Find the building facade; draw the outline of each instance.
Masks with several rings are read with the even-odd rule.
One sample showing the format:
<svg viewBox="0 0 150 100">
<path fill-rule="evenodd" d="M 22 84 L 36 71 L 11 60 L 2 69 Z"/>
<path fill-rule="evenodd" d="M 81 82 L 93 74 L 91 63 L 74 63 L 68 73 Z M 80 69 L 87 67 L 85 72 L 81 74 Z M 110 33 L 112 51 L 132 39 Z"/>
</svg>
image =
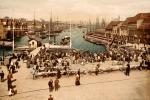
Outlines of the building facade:
<svg viewBox="0 0 150 100">
<path fill-rule="evenodd" d="M 131 43 L 139 43 L 150 44 L 150 13 L 140 13 L 136 15 L 135 16 L 126 18 L 126 20 L 124 21 L 111 21 L 106 28 L 106 36 L 109 38 L 114 38 L 112 37 L 117 36 L 118 40 L 120 39 L 121 40 Z"/>
</svg>

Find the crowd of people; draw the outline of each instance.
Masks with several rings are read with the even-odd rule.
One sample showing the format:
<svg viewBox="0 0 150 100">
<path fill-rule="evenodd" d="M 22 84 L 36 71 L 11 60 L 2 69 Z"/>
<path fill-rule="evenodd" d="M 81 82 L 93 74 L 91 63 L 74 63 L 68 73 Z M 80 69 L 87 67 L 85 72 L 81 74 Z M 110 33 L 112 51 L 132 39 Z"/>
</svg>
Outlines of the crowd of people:
<svg viewBox="0 0 150 100">
<path fill-rule="evenodd" d="M 71 66 L 73 64 L 79 64 L 84 65 L 88 63 L 100 62 L 111 61 L 117 61 L 119 65 L 120 64 L 124 66 L 128 66 L 124 63 L 127 62 L 129 63 L 133 61 L 142 63 L 138 66 L 136 67 L 141 67 L 140 69 L 143 67 L 141 66 L 145 66 L 147 52 L 143 53 L 142 54 L 140 50 L 133 50 L 125 48 L 111 48 L 110 47 L 109 52 L 99 53 L 92 53 L 88 51 L 78 51 L 71 49 L 47 49 L 44 45 L 36 56 L 26 54 L 30 56 L 25 57 L 27 58 L 27 64 L 28 68 L 31 68 L 32 70 L 33 79 L 35 79 L 39 72 L 46 72 L 41 75 L 44 77 L 51 74 L 52 75 L 57 75 L 58 79 L 62 74 L 66 75 L 71 69 L 70 65 Z M 100 65 L 98 65 L 95 69 L 96 75 L 97 75 L 99 71 Z M 52 73 L 53 72 L 55 73 Z"/>
<path fill-rule="evenodd" d="M 140 70 L 142 70 L 149 61 L 147 61 L 146 57 L 150 52 L 148 51 L 142 52 L 139 50 L 135 50 L 127 48 L 110 48 L 108 52 L 100 53 L 94 53 L 87 51 L 79 51 L 71 49 L 49 49 L 44 46 L 40 49 L 40 51 L 35 56 L 31 54 L 28 52 L 22 52 L 19 54 L 15 55 L 14 54 L 12 58 L 10 58 L 9 63 L 7 66 L 8 71 L 7 80 L 7 84 L 10 97 L 11 95 L 15 95 L 17 92 L 18 91 L 14 89 L 13 82 L 17 80 L 13 79 L 13 74 L 15 74 L 20 67 L 19 65 L 19 61 L 22 59 L 23 61 L 27 61 L 27 67 L 32 69 L 33 80 L 34 79 L 35 79 L 40 72 L 43 73 L 43 72 L 45 73 L 41 75 L 44 77 L 52 75 L 56 75 L 56 79 L 54 80 L 50 79 L 48 83 L 50 93 L 51 92 L 54 91 L 52 90 L 58 91 L 60 87 L 59 83 L 59 79 L 62 77 L 62 73 L 63 75 L 67 75 L 68 71 L 72 69 L 71 68 L 70 66 L 73 64 L 78 64 L 85 65 L 88 63 L 102 62 L 109 61 L 116 61 L 120 62 L 123 66 L 126 66 L 125 75 L 129 76 L 130 74 L 131 67 L 130 63 L 133 61 L 138 62 L 140 62 L 140 65 L 136 67 Z M 80 69 L 78 69 L 75 73 L 76 75 L 75 80 L 75 84 L 76 86 L 80 85 Z M 95 67 L 95 75 L 98 75 L 100 66 L 100 63 L 98 63 Z M 1 68 L 0 66 L 0 73 L 1 81 L 5 80 L 4 79 L 5 74 Z M 15 58 L 17 60 L 14 62 L 11 60 Z M 125 64 L 126 61 L 127 63 L 127 65 L 123 65 Z M 56 73 L 51 73 L 51 72 L 55 72 Z M 51 94 L 50 97 L 51 98 L 52 98 Z M 52 100 L 54 99 L 50 99 L 48 100 Z M 146 66 L 149 67 L 149 65 Z"/>
<path fill-rule="evenodd" d="M 3 82 L 7 81 L 7 86 L 8 94 L 9 96 L 13 96 L 13 95 L 17 94 L 17 91 L 15 83 L 16 80 L 13 76 L 14 74 L 18 72 L 18 70 L 20 67 L 19 62 L 21 58 L 22 60 L 21 55 L 23 58 L 22 54 L 16 54 L 18 55 L 13 54 L 12 57 L 9 58 L 9 61 L 7 65 L 6 66 L 6 71 L 8 71 L 4 73 L 4 72 L 0 66 L 0 71 L 1 81 Z M 5 73 L 7 77 L 6 78 L 5 80 Z M 9 74 L 6 74 L 7 73 Z"/>
</svg>

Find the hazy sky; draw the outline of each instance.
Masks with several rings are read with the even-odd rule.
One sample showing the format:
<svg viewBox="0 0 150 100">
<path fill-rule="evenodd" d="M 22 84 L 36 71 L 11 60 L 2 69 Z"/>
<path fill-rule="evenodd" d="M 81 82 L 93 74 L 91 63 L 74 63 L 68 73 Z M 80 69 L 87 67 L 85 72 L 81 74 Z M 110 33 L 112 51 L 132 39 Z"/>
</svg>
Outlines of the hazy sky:
<svg viewBox="0 0 150 100">
<path fill-rule="evenodd" d="M 76 21 L 83 20 L 88 20 L 89 18 L 95 20 L 96 17 L 103 18 L 101 17 L 109 19 L 118 17 L 119 16 L 122 18 L 120 19 L 125 19 L 126 17 L 133 16 L 138 13 L 143 12 L 150 12 L 150 0 L 0 0 L 0 17 L 8 16 L 15 17 L 22 17 L 30 19 L 33 19 L 34 12 L 35 10 L 35 18 L 38 19 L 42 18 L 44 19 L 48 19 L 50 15 L 51 10 L 54 18 L 56 19 L 58 15 L 58 19 L 63 20 L 69 20 L 70 17 L 73 20 L 78 20 Z"/>
</svg>

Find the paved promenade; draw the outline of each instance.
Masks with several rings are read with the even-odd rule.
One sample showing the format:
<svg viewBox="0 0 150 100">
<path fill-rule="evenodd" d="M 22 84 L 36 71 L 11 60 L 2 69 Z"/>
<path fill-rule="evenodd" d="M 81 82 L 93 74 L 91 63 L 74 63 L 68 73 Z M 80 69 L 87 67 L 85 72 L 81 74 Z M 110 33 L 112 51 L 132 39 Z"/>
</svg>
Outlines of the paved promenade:
<svg viewBox="0 0 150 100">
<path fill-rule="evenodd" d="M 75 76 L 64 76 L 60 79 L 60 83 L 61 87 L 58 91 L 50 93 L 49 94 L 48 86 L 48 82 L 50 78 L 39 78 L 35 80 L 32 79 L 32 76 L 29 69 L 26 68 L 26 64 L 20 61 L 21 67 L 18 71 L 18 73 L 14 74 L 14 78 L 18 81 L 14 82 L 17 87 L 18 93 L 17 95 L 10 97 L 6 95 L 8 94 L 7 87 L 7 82 L 0 82 L 0 100 L 47 100 L 47 99 L 51 93 L 54 98 L 54 100 L 150 100 L 150 86 L 149 88 L 150 82 L 150 71 L 141 71 L 135 70 L 137 71 L 131 71 L 131 75 L 129 77 L 124 75 L 124 73 L 119 71 L 115 72 L 100 74 L 96 77 L 95 74 L 89 75 L 81 75 L 81 85 L 79 86 L 75 86 L 74 84 Z M 3 66 L 3 71 L 4 69 L 6 73 L 6 69 Z M 52 79 L 56 79 L 53 76 Z"/>
</svg>

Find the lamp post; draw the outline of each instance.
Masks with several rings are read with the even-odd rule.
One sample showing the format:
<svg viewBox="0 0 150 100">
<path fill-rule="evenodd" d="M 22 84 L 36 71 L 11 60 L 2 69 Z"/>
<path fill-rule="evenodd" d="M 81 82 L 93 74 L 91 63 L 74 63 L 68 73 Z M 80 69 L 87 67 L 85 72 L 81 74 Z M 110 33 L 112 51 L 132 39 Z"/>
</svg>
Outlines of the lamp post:
<svg viewBox="0 0 150 100">
<path fill-rule="evenodd" d="M 4 30 L 3 33 L 3 64 L 4 66 L 4 61 L 5 53 L 4 48 L 5 50 L 4 45 Z"/>
<path fill-rule="evenodd" d="M 15 25 L 14 27 L 15 22 L 14 24 L 14 18 L 13 21 L 13 54 L 14 52 L 14 35 Z"/>
</svg>

